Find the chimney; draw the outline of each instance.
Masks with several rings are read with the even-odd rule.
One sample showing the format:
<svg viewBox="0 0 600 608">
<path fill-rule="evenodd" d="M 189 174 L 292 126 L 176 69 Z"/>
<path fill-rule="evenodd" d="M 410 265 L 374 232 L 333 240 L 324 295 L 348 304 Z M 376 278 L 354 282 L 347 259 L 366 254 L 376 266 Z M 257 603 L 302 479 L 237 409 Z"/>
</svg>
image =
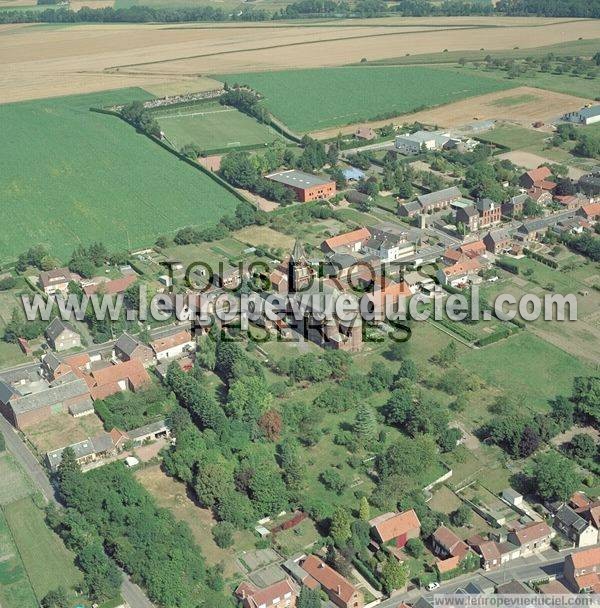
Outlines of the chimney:
<svg viewBox="0 0 600 608">
<path fill-rule="evenodd" d="M 337 587 L 337 595 L 340 596 L 341 592 L 341 587 L 339 584 Z"/>
</svg>

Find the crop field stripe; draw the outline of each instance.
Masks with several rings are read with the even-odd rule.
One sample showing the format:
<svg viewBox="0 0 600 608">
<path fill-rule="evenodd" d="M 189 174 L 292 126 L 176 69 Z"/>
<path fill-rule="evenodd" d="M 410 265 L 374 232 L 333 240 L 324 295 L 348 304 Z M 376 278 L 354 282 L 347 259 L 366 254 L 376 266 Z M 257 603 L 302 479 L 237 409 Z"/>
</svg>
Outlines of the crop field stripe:
<svg viewBox="0 0 600 608">
<path fill-rule="evenodd" d="M 419 67 L 343 67 L 262 72 L 216 76 L 226 83 L 240 82 L 250 86 L 264 95 L 264 104 L 274 115 L 291 129 L 298 132 L 310 132 L 328 127 L 344 126 L 356 122 L 379 119 L 411 113 L 423 109 L 440 106 L 468 98 L 515 87 L 514 83 L 501 81 L 468 71 L 444 68 L 423 66 Z"/>
<path fill-rule="evenodd" d="M 236 111 L 230 108 L 229 109 L 217 110 L 209 112 L 196 112 L 190 113 L 170 114 L 160 115 L 159 118 L 162 119 L 177 118 L 191 116 L 202 116 L 221 113 L 226 112 Z"/>
</svg>

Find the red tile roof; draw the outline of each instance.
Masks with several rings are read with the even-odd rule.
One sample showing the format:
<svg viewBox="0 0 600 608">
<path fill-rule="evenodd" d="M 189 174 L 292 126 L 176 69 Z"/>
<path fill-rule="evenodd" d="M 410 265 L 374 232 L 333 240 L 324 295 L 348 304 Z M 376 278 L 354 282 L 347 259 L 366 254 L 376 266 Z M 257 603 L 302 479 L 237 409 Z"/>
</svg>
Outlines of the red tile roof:
<svg viewBox="0 0 600 608">
<path fill-rule="evenodd" d="M 151 382 L 150 376 L 140 361 L 136 359 L 116 364 L 97 370 L 85 375 L 93 399 L 103 399 L 120 391 L 119 382 L 126 380 L 132 389 L 136 390 Z"/>
<path fill-rule="evenodd" d="M 571 560 L 575 569 L 588 568 L 594 566 L 600 566 L 600 546 L 596 546 L 583 551 L 582 551 L 568 555 L 566 559 Z"/>
<path fill-rule="evenodd" d="M 473 258 L 471 259 L 465 260 L 444 268 L 443 271 L 446 276 L 457 276 L 461 275 L 475 272 L 480 269 L 480 265 L 477 259 Z"/>
<path fill-rule="evenodd" d="M 351 245 L 361 241 L 365 241 L 369 239 L 371 235 L 370 231 L 365 227 L 353 231 L 335 236 L 325 240 L 324 243 L 332 250 L 339 247 Z"/>
<path fill-rule="evenodd" d="M 77 368 L 80 368 L 90 364 L 91 360 L 88 353 L 80 353 L 69 356 L 63 359 L 63 363 L 66 365 Z"/>
<path fill-rule="evenodd" d="M 97 284 L 93 284 L 83 287 L 83 291 L 87 296 L 100 292 L 109 295 L 114 295 L 123 292 L 137 280 L 137 275 L 129 275 L 117 279 L 101 282 Z"/>
<path fill-rule="evenodd" d="M 589 498 L 582 492 L 575 492 L 571 497 L 569 501 L 572 507 L 576 509 L 579 508 L 584 508 L 588 506 L 591 502 Z"/>
<path fill-rule="evenodd" d="M 454 532 L 442 524 L 434 533 L 433 537 L 437 544 L 441 545 L 447 552 L 454 556 L 457 556 L 461 558 L 467 553 L 469 549 L 466 543 L 459 538 Z"/>
<path fill-rule="evenodd" d="M 379 521 L 376 519 L 370 522 L 375 529 L 381 540 L 381 542 L 385 543 L 391 540 L 399 537 L 411 531 L 420 531 L 420 522 L 414 510 L 412 509 L 402 513 L 394 514 L 386 514 L 392 516 Z"/>
<path fill-rule="evenodd" d="M 479 546 L 479 550 L 483 558 L 487 561 L 500 560 L 501 555 L 500 551 L 496 542 L 492 541 L 488 541 L 483 543 Z"/>
<path fill-rule="evenodd" d="M 182 345 L 192 341 L 191 332 L 183 330 L 176 333 L 150 342 L 150 345 L 155 352 L 156 353 L 162 352 L 174 347 Z"/>
<path fill-rule="evenodd" d="M 550 536 L 552 532 L 551 528 L 545 522 L 534 522 L 514 531 L 516 537 L 520 544 L 526 544 Z"/>
<path fill-rule="evenodd" d="M 340 598 L 343 602 L 347 603 L 357 591 L 355 587 L 340 574 L 322 561 L 320 558 L 314 555 L 309 555 L 301 565 L 303 569 L 325 589 L 329 590 L 332 594 Z"/>
<path fill-rule="evenodd" d="M 486 250 L 485 243 L 481 240 L 466 243 L 460 246 L 460 250 L 464 253 L 471 257 L 479 255 Z"/>
<path fill-rule="evenodd" d="M 592 204 L 583 205 L 581 208 L 585 215 L 589 217 L 595 217 L 600 215 L 600 203 L 590 203 Z"/>
<path fill-rule="evenodd" d="M 526 172 L 526 174 L 534 183 L 542 181 L 546 179 L 553 174 L 547 166 L 542 166 L 535 169 Z"/>
<path fill-rule="evenodd" d="M 454 556 L 447 559 L 442 560 L 438 559 L 436 562 L 436 566 L 438 570 L 441 574 L 449 572 L 457 568 L 460 564 L 461 556 Z"/>
<path fill-rule="evenodd" d="M 295 594 L 295 590 L 287 579 L 261 589 L 257 588 L 254 584 L 247 582 L 242 582 L 235 591 L 235 595 L 240 599 L 245 601 L 247 605 L 253 608 L 258 608 L 263 605 L 269 606 L 273 605 L 273 600 L 280 598 L 281 601 L 286 594 Z"/>
</svg>

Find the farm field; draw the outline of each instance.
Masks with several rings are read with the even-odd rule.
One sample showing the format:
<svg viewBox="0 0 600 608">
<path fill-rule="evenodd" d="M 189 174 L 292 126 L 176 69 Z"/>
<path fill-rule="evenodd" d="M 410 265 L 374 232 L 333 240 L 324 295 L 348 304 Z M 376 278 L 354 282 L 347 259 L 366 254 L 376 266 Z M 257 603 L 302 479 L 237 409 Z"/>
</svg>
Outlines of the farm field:
<svg viewBox="0 0 600 608">
<path fill-rule="evenodd" d="M 415 18 L 394 18 L 240 24 L 159 25 L 153 24 L 82 24 L 61 26 L 45 25 L 32 26 L 17 24 L 4 27 L 0 39 L 3 61 L 0 67 L 0 98 L 5 102 L 136 86 L 175 85 L 181 82 L 185 87 L 199 74 L 228 73 L 299 67 L 333 66 L 359 62 L 364 57 L 371 61 L 402 56 L 458 51 L 502 51 L 519 46 L 521 50 L 555 43 L 559 40 L 576 43 L 578 38 L 593 39 L 600 37 L 600 25 L 597 20 L 483 17 Z"/>
<path fill-rule="evenodd" d="M 153 114 L 159 123 L 167 138 L 179 149 L 185 145 L 191 143 L 197 144 L 203 150 L 208 151 L 218 149 L 257 145 L 266 145 L 280 138 L 276 131 L 235 109 L 216 103 L 202 103 L 197 105 L 159 110 Z"/>
<path fill-rule="evenodd" d="M 31 486 L 12 456 L 7 451 L 0 453 L 0 507 L 21 499 L 32 494 L 33 490 Z"/>
<path fill-rule="evenodd" d="M 10 146 L 2 158 L 3 171 L 0 176 L 0 191 L 3 201 L 0 217 L 3 224 L 11 223 L 12 230 L 0 236 L 0 261 L 13 258 L 33 244 L 45 244 L 54 256 L 65 259 L 78 244 L 101 240 L 111 249 L 123 249 L 152 244 L 158 235 L 171 233 L 187 225 L 208 225 L 216 223 L 222 215 L 235 209 L 238 200 L 207 176 L 182 162 L 117 118 L 90 112 L 88 107 L 150 97 L 141 89 L 128 89 L 117 92 L 88 95 L 4 105 L 0 105 L 0 119 L 5 126 L 4 135 L 8 141 L 36 141 L 33 151 L 29 146 Z"/>
<path fill-rule="evenodd" d="M 161 8 L 165 7 L 172 8 L 179 7 L 186 8 L 202 6 L 209 6 L 227 11 L 247 8 L 247 5 L 241 0 L 220 0 L 216 3 L 212 0 L 115 0 L 114 4 L 115 8 L 128 8 L 138 6 L 149 6 L 155 8 Z M 291 3 L 293 0 L 254 0 L 251 7 L 256 10 L 263 10 L 271 12 L 275 12 Z"/>
<path fill-rule="evenodd" d="M 291 70 L 287 71 L 226 75 L 221 78 L 230 85 L 236 82 L 247 84 L 264 95 L 266 107 L 293 130 L 305 132 L 328 126 L 346 125 L 380 117 L 384 115 L 392 116 L 415 111 L 424 106 L 434 106 L 453 102 L 468 97 L 484 94 L 511 87 L 510 83 L 495 82 L 486 78 L 472 78 L 464 72 L 426 67 L 388 68 L 371 68 L 348 67 L 316 70 Z"/>
<path fill-rule="evenodd" d="M 544 91 L 527 86 L 520 86 L 514 81 L 505 80 L 500 82 L 513 84 L 516 88 L 480 95 L 435 108 L 423 110 L 407 115 L 394 117 L 392 121 L 396 124 L 418 121 L 428 124 L 434 124 L 449 128 L 462 126 L 483 120 L 503 120 L 529 127 L 532 122 L 539 120 L 546 122 L 552 120 L 569 109 L 579 109 L 585 101 L 570 94 Z M 339 131 L 346 134 L 354 132 L 354 126 L 314 131 L 313 136 L 320 138 L 328 138 L 336 136 Z M 390 123 L 390 119 L 368 121 L 371 127 L 380 127 Z"/>
<path fill-rule="evenodd" d="M 529 148 L 541 149 L 547 139 L 551 137 L 551 134 L 530 129 L 525 128 L 517 125 L 501 125 L 479 136 L 480 139 L 512 149 L 523 150 Z"/>
<path fill-rule="evenodd" d="M 54 534 L 46 525 L 43 512 L 33 502 L 31 498 L 25 498 L 4 507 L 4 513 L 36 596 L 41 599 L 51 590 L 61 585 L 68 589 L 75 587 L 82 579 L 82 573 L 74 566 L 74 555 L 66 549 L 59 537 Z"/>
</svg>

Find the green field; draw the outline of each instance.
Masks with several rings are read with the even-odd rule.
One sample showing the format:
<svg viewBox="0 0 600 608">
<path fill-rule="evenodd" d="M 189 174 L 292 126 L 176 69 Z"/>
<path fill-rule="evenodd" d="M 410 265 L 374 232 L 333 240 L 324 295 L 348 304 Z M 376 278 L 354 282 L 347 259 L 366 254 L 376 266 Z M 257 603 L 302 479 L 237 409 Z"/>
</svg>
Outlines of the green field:
<svg viewBox="0 0 600 608">
<path fill-rule="evenodd" d="M 367 120 L 409 113 L 425 107 L 441 105 L 470 97 L 513 87 L 514 83 L 495 80 L 464 70 L 417 67 L 398 68 L 394 67 L 344 67 L 338 68 L 291 70 L 275 72 L 236 74 L 216 77 L 231 84 L 236 82 L 246 84 L 265 95 L 265 104 L 274 114 L 292 129 L 301 132 L 306 132 L 332 126 L 340 126 Z"/>
<path fill-rule="evenodd" d="M 549 138 L 549 134 L 518 126 L 510 125 L 503 125 L 486 132 L 478 136 L 478 138 L 492 143 L 502 145 L 514 150 L 523 150 L 533 148 L 540 150 L 544 147 L 545 140 Z"/>
<path fill-rule="evenodd" d="M 14 257 L 33 244 L 46 244 L 54 255 L 65 259 L 79 243 L 101 240 L 112 250 L 151 245 L 159 235 L 171 233 L 186 225 L 214 225 L 222 215 L 235 209 L 238 200 L 207 176 L 165 151 L 118 118 L 90 112 L 88 108 L 150 97 L 142 89 L 125 89 L 119 91 L 0 105 L 0 120 L 6 145 L 0 159 L 0 197 L 2 201 L 0 223 L 11 228 L 0 235 L 0 261 Z"/>
<path fill-rule="evenodd" d="M 223 148 L 267 144 L 281 138 L 273 129 L 234 109 L 215 103 L 205 103 L 197 105 L 167 109 L 154 113 L 167 138 L 179 149 L 186 144 L 193 143 L 198 145 L 204 150 L 219 149 Z"/>
<path fill-rule="evenodd" d="M 31 498 L 25 498 L 4 507 L 4 514 L 35 593 L 39 599 L 43 598 L 49 591 L 61 585 L 70 590 L 82 580 L 82 573 L 74 566 L 74 555 L 66 549 L 62 542 L 46 525 L 43 512 L 35 506 Z"/>
<path fill-rule="evenodd" d="M 23 474 L 11 454 L 5 452 L 0 453 L 0 480 L 2 480 L 0 484 L 0 506 L 3 506 L 32 494 L 32 488 L 27 479 Z"/>
<path fill-rule="evenodd" d="M 213 0 L 116 0 L 114 4 L 115 8 L 127 8 L 137 6 L 149 6 L 155 8 L 195 8 L 203 6 L 210 6 L 213 8 L 219 8 L 225 11 L 248 9 L 249 5 L 242 0 L 220 0 L 216 2 Z M 292 3 L 293 0 L 255 0 L 251 2 L 251 8 L 258 10 L 263 10 L 273 12 L 278 10 Z"/>
</svg>

